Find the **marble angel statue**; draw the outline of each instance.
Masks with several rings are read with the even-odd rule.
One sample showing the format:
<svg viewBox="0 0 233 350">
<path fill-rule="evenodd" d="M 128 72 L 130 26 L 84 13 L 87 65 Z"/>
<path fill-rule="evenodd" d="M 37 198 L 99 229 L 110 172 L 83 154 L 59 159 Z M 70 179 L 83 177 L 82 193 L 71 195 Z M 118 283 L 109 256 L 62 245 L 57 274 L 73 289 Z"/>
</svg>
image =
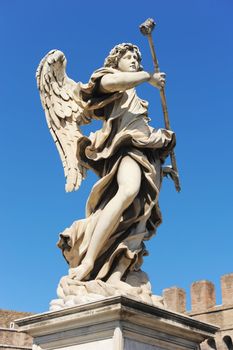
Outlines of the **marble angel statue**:
<svg viewBox="0 0 233 350">
<path fill-rule="evenodd" d="M 69 274 L 61 279 L 57 291 L 59 299 L 52 302 L 52 309 L 77 304 L 83 301 L 93 300 L 97 297 L 114 295 L 120 291 L 133 295 L 140 295 L 142 301 L 152 297 L 148 278 L 141 268 L 143 256 L 148 254 L 144 242 L 152 237 L 161 221 L 161 214 L 158 202 L 159 193 L 163 176 L 162 166 L 166 158 L 175 146 L 175 135 L 171 130 L 153 128 L 149 123 L 148 110 L 148 102 L 138 98 L 135 87 L 145 82 L 159 89 L 165 85 L 165 74 L 145 72 L 141 65 L 141 54 L 138 47 L 129 43 L 123 43 L 114 47 L 105 60 L 103 67 L 95 71 L 87 84 L 77 83 L 66 76 L 66 59 L 64 54 L 57 50 L 50 51 L 42 60 L 37 71 L 37 82 L 48 125 L 62 160 L 66 179 L 66 192 L 77 190 L 88 169 L 93 171 L 100 177 L 90 193 L 86 206 L 86 218 L 76 221 L 60 235 L 58 245 L 69 265 Z M 90 123 L 93 118 L 103 120 L 102 128 L 87 137 L 80 132 L 80 125 Z"/>
</svg>

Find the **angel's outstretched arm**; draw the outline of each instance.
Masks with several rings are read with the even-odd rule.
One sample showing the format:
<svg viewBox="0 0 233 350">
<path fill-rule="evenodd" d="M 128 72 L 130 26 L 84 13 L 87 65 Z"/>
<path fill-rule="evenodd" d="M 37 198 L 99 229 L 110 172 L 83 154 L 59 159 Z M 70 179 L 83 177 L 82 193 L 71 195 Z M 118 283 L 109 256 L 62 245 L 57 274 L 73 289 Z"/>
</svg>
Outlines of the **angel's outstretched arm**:
<svg viewBox="0 0 233 350">
<path fill-rule="evenodd" d="M 104 93 L 105 92 L 110 92 L 123 91 L 134 87 L 144 82 L 148 82 L 152 85 L 160 88 L 164 85 L 165 81 L 165 73 L 150 73 L 145 71 L 131 72 L 122 72 L 120 71 L 113 74 L 107 74 L 102 77 L 100 84 L 100 91 Z"/>
</svg>

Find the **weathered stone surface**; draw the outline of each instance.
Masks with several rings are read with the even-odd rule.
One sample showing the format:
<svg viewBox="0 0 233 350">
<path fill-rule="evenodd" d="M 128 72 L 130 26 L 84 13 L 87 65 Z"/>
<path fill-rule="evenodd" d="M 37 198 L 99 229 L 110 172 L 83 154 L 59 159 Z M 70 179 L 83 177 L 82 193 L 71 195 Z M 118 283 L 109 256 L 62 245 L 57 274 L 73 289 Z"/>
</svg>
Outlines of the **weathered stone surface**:
<svg viewBox="0 0 233 350">
<path fill-rule="evenodd" d="M 26 312 L 21 312 L 17 311 L 9 310 L 0 309 L 0 327 L 6 328 L 10 328 L 10 327 L 12 323 L 17 318 L 26 317 L 32 315 L 32 313 Z"/>
<path fill-rule="evenodd" d="M 0 313 L 0 350 L 2 349 L 7 350 L 8 348 L 12 350 L 20 349 L 19 348 L 19 347 L 23 347 L 31 349 L 32 345 L 32 337 L 22 332 L 18 332 L 17 326 L 14 322 L 16 318 L 22 317 L 26 317 L 32 315 L 32 313 L 12 311 L 13 310 L 2 310 L 1 308 Z"/>
<path fill-rule="evenodd" d="M 37 315 L 16 321 L 20 329 L 34 337 L 34 341 L 37 346 L 35 350 L 46 349 L 53 349 L 62 348 L 62 350 L 74 349 L 79 350 L 101 349 L 114 350 L 156 350 L 161 349 L 174 350 L 197 349 L 199 344 L 207 338 L 214 335 L 217 329 L 216 327 L 210 325 L 183 315 L 143 303 L 124 297 L 115 297 L 96 302 L 52 312 Z"/>
<path fill-rule="evenodd" d="M 221 278 L 221 282 L 222 300 L 222 304 L 227 306 L 228 305 L 233 305 L 233 273 L 229 274 L 227 274 L 222 276 Z"/>
<path fill-rule="evenodd" d="M 202 311 L 210 308 L 216 305 L 215 288 L 214 284 L 213 283 L 209 281 L 204 280 L 202 281 L 198 281 L 193 283 L 191 287 L 191 297 L 192 311 Z"/>
<path fill-rule="evenodd" d="M 215 305 L 215 299 L 214 286 L 211 282 L 205 281 L 199 281 L 192 284 L 191 311 L 184 312 L 195 319 L 210 323 L 219 326 L 219 330 L 214 337 L 207 340 L 201 344 L 201 350 L 208 350 L 214 349 L 219 350 L 233 350 L 233 299 L 232 301 L 233 293 L 232 286 L 233 280 L 233 273 L 221 276 L 222 301 L 222 305 Z M 173 287 L 174 288 L 169 288 L 164 291 L 164 304 L 173 309 L 177 308 L 181 305 L 183 305 L 184 297 L 182 293 L 178 293 L 179 288 Z"/>
<path fill-rule="evenodd" d="M 85 304 L 91 302 L 102 300 L 108 297 L 120 296 L 121 295 L 130 297 L 142 302 L 145 302 L 151 305 L 164 307 L 162 297 L 154 295 L 152 295 L 151 285 L 148 278 L 147 274 L 141 271 L 128 273 L 129 274 L 125 282 L 118 280 L 116 283 L 106 282 L 99 280 L 93 280 L 84 282 L 73 279 L 69 276 L 65 276 L 61 278 L 57 291 L 59 299 L 52 300 L 50 304 L 50 310 L 53 311 L 77 305 Z"/>
<path fill-rule="evenodd" d="M 186 295 L 185 290 L 177 287 L 172 287 L 163 290 L 163 302 L 165 307 L 171 310 L 176 312 L 185 313 L 186 309 Z"/>
</svg>

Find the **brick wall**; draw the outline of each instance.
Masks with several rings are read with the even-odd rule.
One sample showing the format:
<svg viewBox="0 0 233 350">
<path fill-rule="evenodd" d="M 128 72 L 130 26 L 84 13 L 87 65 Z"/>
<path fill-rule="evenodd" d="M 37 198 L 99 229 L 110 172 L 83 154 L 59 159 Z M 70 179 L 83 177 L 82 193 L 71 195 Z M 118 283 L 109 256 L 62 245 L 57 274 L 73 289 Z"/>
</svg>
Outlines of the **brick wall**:
<svg viewBox="0 0 233 350">
<path fill-rule="evenodd" d="M 233 273 L 221 276 L 221 283 L 222 305 L 216 305 L 215 288 L 214 284 L 212 282 L 205 280 L 194 282 L 191 286 L 191 311 L 186 310 L 186 294 L 183 289 L 176 287 L 168 288 L 163 291 L 165 306 L 172 310 L 180 313 L 184 313 L 198 320 L 213 324 L 219 326 L 220 328 L 214 339 L 210 339 L 206 342 L 202 344 L 202 350 L 208 350 L 212 349 L 221 350 L 233 350 Z"/>
<path fill-rule="evenodd" d="M 32 315 L 32 313 L 23 312 L 19 312 L 7 310 L 4 310 L 0 309 L 0 350 L 8 350 L 8 349 L 12 350 L 27 349 L 31 349 L 32 347 L 32 338 L 26 334 L 24 333 L 18 332 L 18 331 L 14 323 L 14 320 Z"/>
</svg>

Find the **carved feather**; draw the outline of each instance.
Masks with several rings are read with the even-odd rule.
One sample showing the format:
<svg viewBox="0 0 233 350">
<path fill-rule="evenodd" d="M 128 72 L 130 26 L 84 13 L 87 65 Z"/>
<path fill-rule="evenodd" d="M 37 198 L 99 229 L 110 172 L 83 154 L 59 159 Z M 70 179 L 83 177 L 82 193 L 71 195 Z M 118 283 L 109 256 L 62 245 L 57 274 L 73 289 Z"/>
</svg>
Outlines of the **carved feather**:
<svg viewBox="0 0 233 350">
<path fill-rule="evenodd" d="M 66 75 L 66 59 L 64 53 L 58 50 L 52 50 L 41 60 L 36 73 L 37 85 L 40 92 L 40 96 L 43 107 L 45 111 L 46 120 L 51 134 L 58 150 L 64 168 L 64 172 L 66 179 L 66 191 L 69 192 L 78 189 L 82 181 L 85 177 L 86 169 L 78 163 L 77 154 L 77 141 L 83 136 L 79 128 L 80 125 L 89 123 L 91 119 L 84 114 L 85 102 L 80 99 L 80 96 L 74 96 L 74 91 L 79 88 L 79 83 L 76 83 Z"/>
</svg>

